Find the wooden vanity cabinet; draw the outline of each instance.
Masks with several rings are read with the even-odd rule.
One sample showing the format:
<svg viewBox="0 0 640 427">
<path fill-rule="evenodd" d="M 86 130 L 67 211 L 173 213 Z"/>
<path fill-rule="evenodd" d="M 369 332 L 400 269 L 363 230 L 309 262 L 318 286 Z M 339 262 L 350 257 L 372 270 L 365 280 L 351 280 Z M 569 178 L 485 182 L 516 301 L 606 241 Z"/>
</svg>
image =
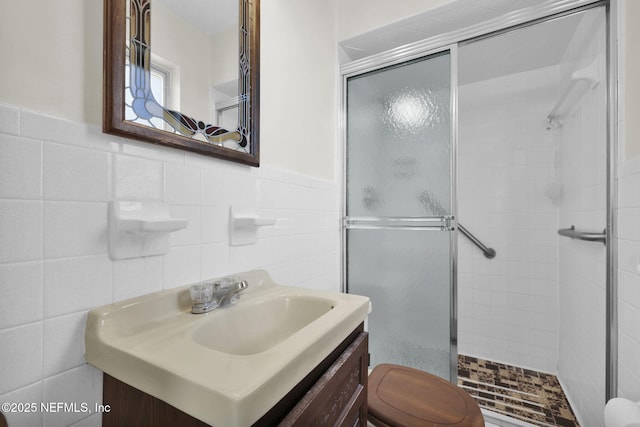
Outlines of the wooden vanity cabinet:
<svg viewBox="0 0 640 427">
<path fill-rule="evenodd" d="M 367 427 L 368 335 L 361 324 L 328 356 L 269 411 L 252 426 L 257 427 L 276 426 L 289 427 L 322 427 L 326 426 L 343 427 Z M 103 427 L 115 427 L 133 425 L 143 427 L 207 427 L 205 423 L 158 399 L 112 377 L 105 373 L 103 387 L 103 400 L 105 405 L 110 405 L 111 411 L 103 413 Z"/>
</svg>

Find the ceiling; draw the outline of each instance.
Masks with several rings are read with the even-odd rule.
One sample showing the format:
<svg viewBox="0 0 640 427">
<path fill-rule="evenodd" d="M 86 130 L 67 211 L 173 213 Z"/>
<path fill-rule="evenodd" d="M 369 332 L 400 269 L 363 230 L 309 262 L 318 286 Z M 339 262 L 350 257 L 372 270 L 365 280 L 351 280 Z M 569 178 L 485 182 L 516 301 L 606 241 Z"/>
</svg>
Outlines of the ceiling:
<svg viewBox="0 0 640 427">
<path fill-rule="evenodd" d="M 567 47 L 582 17 L 581 15 L 573 15 L 518 29 L 464 45 L 459 50 L 459 57 L 458 76 L 459 84 L 465 84 L 556 65 L 560 63 Z"/>
</svg>

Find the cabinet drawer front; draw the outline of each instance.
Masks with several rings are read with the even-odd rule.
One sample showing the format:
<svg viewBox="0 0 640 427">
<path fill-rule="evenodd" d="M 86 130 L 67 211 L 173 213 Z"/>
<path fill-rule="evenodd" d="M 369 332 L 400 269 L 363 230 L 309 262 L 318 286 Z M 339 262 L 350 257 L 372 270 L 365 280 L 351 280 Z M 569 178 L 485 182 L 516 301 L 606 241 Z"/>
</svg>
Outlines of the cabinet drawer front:
<svg viewBox="0 0 640 427">
<path fill-rule="evenodd" d="M 366 424 L 366 403 L 368 333 L 362 332 L 356 338 L 323 375 L 282 422 L 281 426 L 321 427 L 328 426 L 345 426 L 352 427 L 357 420 L 363 420 Z"/>
</svg>

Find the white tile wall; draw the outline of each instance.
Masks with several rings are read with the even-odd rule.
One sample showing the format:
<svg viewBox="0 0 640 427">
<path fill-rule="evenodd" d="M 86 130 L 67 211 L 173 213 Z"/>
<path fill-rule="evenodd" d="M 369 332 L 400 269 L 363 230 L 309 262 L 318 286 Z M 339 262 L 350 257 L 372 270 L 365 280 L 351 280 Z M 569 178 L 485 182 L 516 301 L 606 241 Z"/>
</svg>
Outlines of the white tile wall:
<svg viewBox="0 0 640 427">
<path fill-rule="evenodd" d="M 618 335 L 619 346 L 618 369 L 618 395 L 634 401 L 640 401 L 640 157 L 620 164 L 618 186 L 619 190 L 618 229 Z"/>
<path fill-rule="evenodd" d="M 84 363 L 84 327 L 88 308 L 209 278 L 257 268 L 268 270 L 277 282 L 320 289 L 340 290 L 339 184 L 266 167 L 256 169 L 176 150 L 105 135 L 95 126 L 70 122 L 8 105 L 0 106 L 0 307 L 0 402 L 101 402 L 101 372 Z M 189 218 L 188 228 L 173 234 L 168 255 L 113 261 L 108 256 L 107 223 L 108 200 L 149 200 L 169 202 L 172 216 Z M 277 218 L 276 226 L 261 228 L 257 245 L 231 248 L 228 244 L 228 215 L 230 205 L 254 206 L 261 215 Z M 100 426 L 100 416 L 85 413 L 7 414 L 10 425 L 53 425 Z"/>
<path fill-rule="evenodd" d="M 559 154 L 560 176 L 563 193 L 560 209 L 560 223 L 563 228 L 574 224 L 577 230 L 600 231 L 606 227 L 606 120 L 606 87 L 604 80 L 606 72 L 604 11 L 594 10 L 585 15 L 578 27 L 566 51 L 561 64 L 561 84 L 565 86 L 567 76 L 596 59 L 598 66 L 598 74 L 603 82 L 594 88 L 586 86 L 576 86 L 575 92 L 581 97 L 570 98 L 561 118 L 562 125 L 559 130 Z M 561 238 L 559 250 L 560 345 L 558 371 L 558 377 L 581 424 L 587 427 L 602 427 L 605 394 L 606 318 L 606 250 L 605 245 Z"/>
<path fill-rule="evenodd" d="M 458 193 L 460 223 L 486 244 L 497 251 L 497 257 L 489 260 L 463 236 L 459 236 L 459 352 L 547 372 L 555 372 L 558 352 L 557 251 L 558 205 L 549 194 L 557 185 L 557 137 L 546 129 L 544 119 L 552 106 L 557 88 L 557 67 L 550 67 L 461 86 L 459 90 L 460 106 Z"/>
<path fill-rule="evenodd" d="M 595 427 L 603 424 L 605 355 L 605 308 L 606 258 L 604 245 L 557 238 L 556 229 L 573 225 L 582 230 L 599 231 L 606 227 L 606 169 L 605 80 L 593 90 L 580 85 L 560 112 L 560 129 L 546 132 L 544 120 L 564 88 L 569 74 L 597 58 L 599 79 L 605 79 L 603 10 L 594 10 L 580 25 L 561 63 L 556 67 L 460 87 L 459 221 L 499 253 L 496 259 L 488 261 L 464 238 L 460 237 L 460 310 L 459 351 L 545 371 L 557 372 L 582 425 Z M 630 283 L 638 280 L 627 275 L 626 295 L 621 305 L 622 338 L 628 377 L 621 381 L 637 389 L 638 373 L 636 332 L 640 317 L 631 300 L 636 297 Z M 620 182 L 621 204 L 629 209 L 621 209 L 621 233 L 637 233 L 640 182 L 633 172 Z M 621 270 L 637 271 L 638 259 L 638 236 L 619 242 Z"/>
</svg>

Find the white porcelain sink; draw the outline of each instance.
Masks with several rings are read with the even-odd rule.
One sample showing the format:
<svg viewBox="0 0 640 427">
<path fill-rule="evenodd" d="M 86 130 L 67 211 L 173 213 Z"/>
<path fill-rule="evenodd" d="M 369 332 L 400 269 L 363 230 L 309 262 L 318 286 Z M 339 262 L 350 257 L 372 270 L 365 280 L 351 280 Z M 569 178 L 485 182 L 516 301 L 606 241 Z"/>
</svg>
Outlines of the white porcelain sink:
<svg viewBox="0 0 640 427">
<path fill-rule="evenodd" d="M 94 309 L 89 313 L 85 335 L 86 361 L 110 375 L 161 400 L 213 426 L 236 427 L 252 425 L 314 368 L 367 317 L 370 299 L 361 296 L 276 285 L 265 271 L 253 271 L 236 275 L 249 283 L 249 288 L 235 305 L 217 309 L 207 314 L 192 314 L 188 286 L 152 294 Z"/>
<path fill-rule="evenodd" d="M 249 355 L 264 352 L 274 347 L 330 310 L 334 308 L 334 301 L 330 299 L 297 295 L 286 295 L 241 305 L 232 310 L 228 310 L 218 316 L 211 316 L 210 320 L 194 329 L 192 336 L 194 341 L 202 345 L 221 352 L 238 355 Z"/>
</svg>

